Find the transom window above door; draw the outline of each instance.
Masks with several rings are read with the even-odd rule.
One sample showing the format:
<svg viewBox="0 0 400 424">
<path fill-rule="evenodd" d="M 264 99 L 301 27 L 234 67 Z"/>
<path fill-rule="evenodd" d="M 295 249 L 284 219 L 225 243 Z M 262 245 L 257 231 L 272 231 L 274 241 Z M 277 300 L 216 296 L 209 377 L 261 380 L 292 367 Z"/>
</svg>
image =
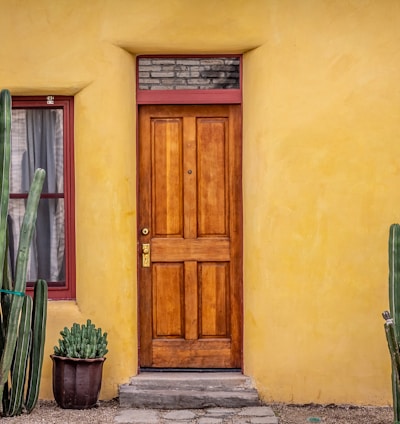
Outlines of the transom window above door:
<svg viewBox="0 0 400 424">
<path fill-rule="evenodd" d="M 138 56 L 137 61 L 137 104 L 187 104 L 224 103 L 237 104 L 241 103 L 242 59 L 241 55 L 191 56 Z"/>
<path fill-rule="evenodd" d="M 146 57 L 138 59 L 139 81 L 139 90 L 181 90 L 228 89 L 240 89 L 240 57 L 168 57 L 163 58 L 157 57 Z"/>
</svg>

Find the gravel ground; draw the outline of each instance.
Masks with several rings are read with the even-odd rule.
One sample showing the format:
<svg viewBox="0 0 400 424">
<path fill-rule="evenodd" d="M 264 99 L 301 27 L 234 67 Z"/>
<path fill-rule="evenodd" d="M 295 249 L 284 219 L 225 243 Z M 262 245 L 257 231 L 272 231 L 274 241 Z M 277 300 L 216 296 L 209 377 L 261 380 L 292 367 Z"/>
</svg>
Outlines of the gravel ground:
<svg viewBox="0 0 400 424">
<path fill-rule="evenodd" d="M 367 407 L 347 406 L 327 405 L 323 406 L 319 405 L 299 405 L 274 404 L 270 405 L 278 418 L 280 424 L 298 424 L 316 422 L 328 424 L 393 424 L 393 411 L 391 407 Z"/>
<path fill-rule="evenodd" d="M 277 403 L 270 405 L 279 419 L 279 424 L 304 424 L 320 422 L 326 424 L 393 424 L 393 412 L 391 407 L 365 407 L 347 406 L 327 405 L 323 406 L 319 405 L 290 405 Z M 18 417 L 5 418 L 1 418 L 1 422 L 17 424 L 56 424 L 60 423 L 67 424 L 112 424 L 119 410 L 119 405 L 117 400 L 99 402 L 99 406 L 95 408 L 86 410 L 68 410 L 59 408 L 54 402 L 48 401 L 40 401 L 37 406 L 30 415 L 24 414 Z"/>
<path fill-rule="evenodd" d="M 62 409 L 53 401 L 39 401 L 34 410 L 29 414 L 23 414 L 17 417 L 1 418 L 1 423 L 36 424 L 54 424 L 58 423 L 69 424 L 99 424 L 109 424 L 113 423 L 114 419 L 118 412 L 119 404 L 117 400 L 113 400 L 105 402 L 101 401 L 97 407 L 85 410 L 80 410 Z"/>
</svg>

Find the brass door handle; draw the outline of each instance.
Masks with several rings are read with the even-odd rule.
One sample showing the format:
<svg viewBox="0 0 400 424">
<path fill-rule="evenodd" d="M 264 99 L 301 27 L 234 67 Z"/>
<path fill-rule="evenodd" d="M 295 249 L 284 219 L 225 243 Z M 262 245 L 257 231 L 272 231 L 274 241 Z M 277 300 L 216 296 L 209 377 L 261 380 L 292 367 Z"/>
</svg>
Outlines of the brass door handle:
<svg viewBox="0 0 400 424">
<path fill-rule="evenodd" d="M 150 267 L 150 244 L 148 243 L 143 243 L 142 246 L 142 267 Z"/>
</svg>

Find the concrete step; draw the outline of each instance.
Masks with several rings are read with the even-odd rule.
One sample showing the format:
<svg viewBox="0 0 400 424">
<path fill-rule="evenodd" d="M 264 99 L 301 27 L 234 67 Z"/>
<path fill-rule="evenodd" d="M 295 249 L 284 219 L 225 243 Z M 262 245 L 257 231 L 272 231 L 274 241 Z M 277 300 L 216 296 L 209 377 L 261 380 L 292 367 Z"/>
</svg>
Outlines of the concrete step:
<svg viewBox="0 0 400 424">
<path fill-rule="evenodd" d="M 180 389 L 205 390 L 219 390 L 223 389 L 230 390 L 239 390 L 252 389 L 251 379 L 238 372 L 145 372 L 131 378 L 129 385 L 140 388 L 153 389 L 171 389 L 171 387 L 176 387 Z"/>
<path fill-rule="evenodd" d="M 190 409 L 212 407 L 242 407 L 261 405 L 257 391 L 252 386 L 250 379 L 238 372 L 206 373 L 179 372 L 175 373 L 165 372 L 146 372 L 132 378 L 129 384 L 121 385 L 119 389 L 119 396 L 120 406 L 124 408 L 182 409 Z"/>
</svg>

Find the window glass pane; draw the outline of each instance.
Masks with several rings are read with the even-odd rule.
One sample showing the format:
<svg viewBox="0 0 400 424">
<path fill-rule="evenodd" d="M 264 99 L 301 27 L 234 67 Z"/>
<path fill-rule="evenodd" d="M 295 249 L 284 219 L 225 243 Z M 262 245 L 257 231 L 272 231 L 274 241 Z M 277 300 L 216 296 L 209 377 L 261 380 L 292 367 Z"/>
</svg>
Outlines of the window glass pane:
<svg viewBox="0 0 400 424">
<path fill-rule="evenodd" d="M 49 282 L 61 282 L 65 281 L 65 246 L 64 223 L 64 199 L 41 199 L 39 204 L 36 228 L 30 250 L 27 274 L 27 281 L 35 281 L 39 278 L 47 280 Z M 10 260 L 13 266 L 12 277 L 15 282 L 14 273 L 17 256 L 20 232 L 26 205 L 26 199 L 10 199 L 9 206 L 8 228 L 9 230 L 9 250 Z"/>
<path fill-rule="evenodd" d="M 240 89 L 240 57 L 195 57 L 191 58 L 185 57 L 144 57 L 138 59 L 139 83 L 139 90 L 194 90 L 217 89 Z"/>
<path fill-rule="evenodd" d="M 10 189 L 11 193 L 25 193 L 29 191 L 30 183 L 32 180 L 35 169 L 40 167 L 46 170 L 46 178 L 43 189 L 43 193 L 60 193 L 64 192 L 63 185 L 63 109 L 38 109 L 13 109 L 12 114 L 11 166 L 11 174 Z"/>
</svg>

